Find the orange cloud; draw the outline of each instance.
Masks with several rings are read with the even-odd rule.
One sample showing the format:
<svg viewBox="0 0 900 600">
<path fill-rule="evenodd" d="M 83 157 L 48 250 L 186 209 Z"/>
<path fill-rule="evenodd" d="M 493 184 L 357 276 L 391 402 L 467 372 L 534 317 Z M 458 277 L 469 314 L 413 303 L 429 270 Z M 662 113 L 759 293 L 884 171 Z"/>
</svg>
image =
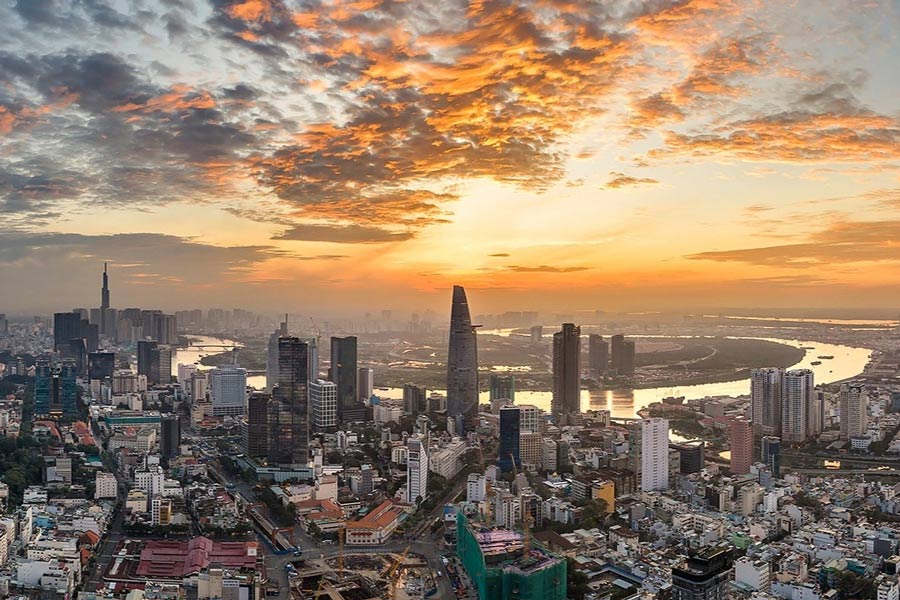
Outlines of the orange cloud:
<svg viewBox="0 0 900 600">
<path fill-rule="evenodd" d="M 171 91 L 148 99 L 142 102 L 130 102 L 113 108 L 113 112 L 139 112 L 143 113 L 164 112 L 174 112 L 192 109 L 208 109 L 216 107 L 216 102 L 208 92 L 195 89 L 185 84 L 176 84 L 171 87 Z"/>
<path fill-rule="evenodd" d="M 231 18 L 249 21 L 267 21 L 271 19 L 272 15 L 272 7 L 269 0 L 244 0 L 244 1 L 227 7 L 225 11 Z"/>
</svg>

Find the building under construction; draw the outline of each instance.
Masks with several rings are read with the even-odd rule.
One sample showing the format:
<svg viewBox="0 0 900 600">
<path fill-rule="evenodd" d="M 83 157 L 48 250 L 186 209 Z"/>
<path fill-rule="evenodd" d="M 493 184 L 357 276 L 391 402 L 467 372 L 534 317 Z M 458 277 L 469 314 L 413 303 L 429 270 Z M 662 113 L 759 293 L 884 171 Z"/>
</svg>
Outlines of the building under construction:
<svg viewBox="0 0 900 600">
<path fill-rule="evenodd" d="M 528 543 L 521 533 L 505 529 L 488 528 L 477 522 L 471 522 L 460 512 L 457 516 L 457 556 L 478 590 L 479 600 L 566 600 L 567 594 L 565 560 L 534 544 Z"/>
</svg>

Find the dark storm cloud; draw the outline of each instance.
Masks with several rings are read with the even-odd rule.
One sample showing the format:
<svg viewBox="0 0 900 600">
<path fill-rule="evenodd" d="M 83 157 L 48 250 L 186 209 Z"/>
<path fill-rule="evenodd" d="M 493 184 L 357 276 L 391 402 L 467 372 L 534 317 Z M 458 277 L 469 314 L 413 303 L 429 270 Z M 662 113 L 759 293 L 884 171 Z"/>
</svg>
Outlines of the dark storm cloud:
<svg viewBox="0 0 900 600">
<path fill-rule="evenodd" d="M 315 242 L 327 242 L 343 244 L 370 243 L 379 243 L 405 241 L 415 236 L 412 232 L 404 231 L 390 231 L 382 228 L 358 225 L 295 224 L 289 229 L 272 239 L 279 240 L 304 241 Z"/>
</svg>

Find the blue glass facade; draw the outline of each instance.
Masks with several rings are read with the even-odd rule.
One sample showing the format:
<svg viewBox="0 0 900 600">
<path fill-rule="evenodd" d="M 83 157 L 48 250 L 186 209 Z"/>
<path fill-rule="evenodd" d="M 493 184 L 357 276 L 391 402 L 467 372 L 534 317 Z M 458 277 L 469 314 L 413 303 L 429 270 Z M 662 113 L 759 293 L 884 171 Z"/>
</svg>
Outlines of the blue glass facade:
<svg viewBox="0 0 900 600">
<path fill-rule="evenodd" d="M 511 471 L 514 463 L 517 468 L 521 465 L 520 458 L 520 409 L 513 407 L 505 407 L 500 409 L 499 430 L 499 454 L 497 463 L 501 470 L 505 472 Z"/>
</svg>

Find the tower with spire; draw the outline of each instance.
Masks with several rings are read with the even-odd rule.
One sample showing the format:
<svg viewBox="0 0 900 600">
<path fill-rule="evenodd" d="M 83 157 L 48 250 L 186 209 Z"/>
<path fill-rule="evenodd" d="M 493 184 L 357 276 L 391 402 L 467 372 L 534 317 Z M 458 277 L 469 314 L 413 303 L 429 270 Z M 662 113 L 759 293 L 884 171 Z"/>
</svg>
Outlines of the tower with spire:
<svg viewBox="0 0 900 600">
<path fill-rule="evenodd" d="M 101 299 L 100 316 L 100 321 L 99 325 L 101 333 L 106 334 L 108 316 L 110 305 L 110 299 L 108 283 L 107 263 L 105 261 L 102 277 Z"/>
</svg>

